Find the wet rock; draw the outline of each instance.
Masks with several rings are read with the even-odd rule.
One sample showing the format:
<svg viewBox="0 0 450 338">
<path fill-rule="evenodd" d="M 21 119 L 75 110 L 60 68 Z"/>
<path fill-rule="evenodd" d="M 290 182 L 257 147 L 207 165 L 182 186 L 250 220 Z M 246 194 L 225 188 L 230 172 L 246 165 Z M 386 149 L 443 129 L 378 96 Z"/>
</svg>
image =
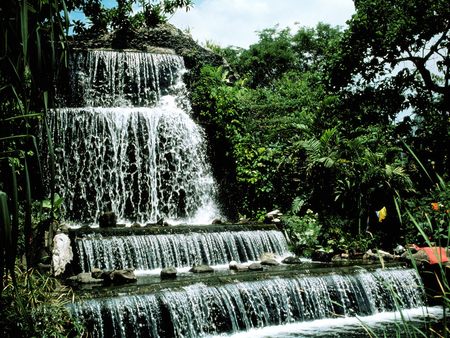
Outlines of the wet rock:
<svg viewBox="0 0 450 338">
<path fill-rule="evenodd" d="M 292 256 L 290 256 L 283 259 L 282 263 L 285 264 L 302 264 L 302 262 L 298 257 Z"/>
<path fill-rule="evenodd" d="M 161 279 L 172 279 L 176 278 L 177 274 L 177 271 L 175 267 L 169 267 L 162 269 L 162 270 L 160 274 Z"/>
<path fill-rule="evenodd" d="M 91 276 L 96 279 L 103 279 L 103 273 L 104 273 L 102 269 L 97 268 L 93 268 L 91 271 Z"/>
<path fill-rule="evenodd" d="M 104 228 L 115 227 L 117 223 L 117 216 L 114 212 L 110 211 L 103 213 L 99 218 L 99 226 L 100 228 Z"/>
<path fill-rule="evenodd" d="M 269 252 L 264 252 L 266 253 L 262 253 L 259 257 L 260 262 L 261 261 L 273 259 L 273 260 L 277 259 L 277 255 L 273 253 Z"/>
<path fill-rule="evenodd" d="M 331 259 L 332 262 L 343 261 L 345 261 L 349 259 L 349 254 L 347 253 L 342 253 L 334 255 Z"/>
<path fill-rule="evenodd" d="M 248 266 L 243 264 L 238 263 L 235 261 L 231 261 L 229 264 L 229 268 L 230 270 L 239 271 L 246 271 L 248 270 Z"/>
<path fill-rule="evenodd" d="M 203 273 L 214 272 L 214 269 L 211 267 L 205 264 L 200 264 L 202 265 L 195 265 L 188 271 L 195 273 Z"/>
<path fill-rule="evenodd" d="M 218 225 L 223 224 L 223 221 L 220 219 L 214 219 L 212 222 L 212 224 L 217 224 Z"/>
<path fill-rule="evenodd" d="M 273 259 L 265 259 L 260 262 L 261 265 L 272 266 L 276 266 L 281 264 L 277 261 L 278 260 Z"/>
<path fill-rule="evenodd" d="M 78 275 L 70 277 L 68 279 L 69 282 L 73 282 L 79 284 L 83 284 L 102 283 L 103 281 L 103 279 L 92 278 L 91 273 L 79 273 Z"/>
<path fill-rule="evenodd" d="M 330 253 L 323 250 L 316 250 L 312 252 L 311 257 L 312 261 L 325 262 L 331 262 L 333 255 L 333 253 Z"/>
<path fill-rule="evenodd" d="M 393 250 L 394 254 L 397 255 L 401 255 L 406 252 L 405 246 L 404 248 L 402 245 L 397 245 Z"/>
<path fill-rule="evenodd" d="M 122 270 L 114 270 L 110 273 L 109 277 L 111 282 L 114 284 L 123 284 L 135 282 L 137 279 L 132 269 L 126 269 Z"/>
<path fill-rule="evenodd" d="M 273 223 L 277 224 L 281 223 L 281 217 L 283 214 L 279 211 L 281 210 L 276 209 L 266 214 L 265 217 L 264 222 L 267 223 Z"/>
<path fill-rule="evenodd" d="M 131 228 L 140 228 L 143 226 L 141 224 L 136 222 L 137 223 L 133 223 L 131 226 Z"/>
<path fill-rule="evenodd" d="M 248 266 L 248 270 L 253 271 L 260 271 L 264 270 L 263 266 L 259 263 L 253 263 Z"/>
<path fill-rule="evenodd" d="M 387 260 L 392 260 L 400 258 L 398 257 L 400 256 L 396 256 L 388 252 L 382 250 L 378 250 L 374 249 L 375 250 L 370 249 L 364 254 L 363 259 L 370 260 L 378 260 L 382 259 Z"/>
</svg>

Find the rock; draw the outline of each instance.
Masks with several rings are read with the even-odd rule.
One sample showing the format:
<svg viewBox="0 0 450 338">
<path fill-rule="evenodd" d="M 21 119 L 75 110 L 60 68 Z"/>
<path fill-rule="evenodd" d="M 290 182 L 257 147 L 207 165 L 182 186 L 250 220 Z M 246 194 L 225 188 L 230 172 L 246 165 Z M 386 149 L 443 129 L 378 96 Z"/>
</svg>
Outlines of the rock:
<svg viewBox="0 0 450 338">
<path fill-rule="evenodd" d="M 341 261 L 345 261 L 349 259 L 349 254 L 345 252 L 343 253 L 337 254 L 332 257 L 331 260 L 332 262 Z"/>
<path fill-rule="evenodd" d="M 172 279 L 176 278 L 177 274 L 177 271 L 175 267 L 168 267 L 163 269 L 162 268 L 160 275 L 161 279 Z"/>
<path fill-rule="evenodd" d="M 290 256 L 283 259 L 282 263 L 285 264 L 302 264 L 302 262 L 298 257 L 292 256 Z"/>
<path fill-rule="evenodd" d="M 53 272 L 55 276 L 63 274 L 66 268 L 66 265 L 72 261 L 73 257 L 73 252 L 71 247 L 70 238 L 65 233 L 61 233 L 54 236 L 53 240 L 52 261 Z"/>
<path fill-rule="evenodd" d="M 368 259 L 373 260 L 378 260 L 382 259 L 387 260 L 392 260 L 400 258 L 398 257 L 400 256 L 395 256 L 385 251 L 381 250 L 372 250 L 370 249 L 364 254 L 363 259 L 368 260 Z"/>
<path fill-rule="evenodd" d="M 284 215 L 280 212 L 281 211 L 277 209 L 275 210 L 274 210 L 270 212 L 269 212 L 265 215 L 268 217 L 272 217 L 272 218 L 274 217 Z"/>
<path fill-rule="evenodd" d="M 234 270 L 235 268 L 238 264 L 236 261 L 230 261 L 229 264 L 229 268 L 230 270 Z"/>
<path fill-rule="evenodd" d="M 103 281 L 103 279 L 97 279 L 92 277 L 91 274 L 92 273 L 79 273 L 78 275 L 74 276 L 68 278 L 69 281 L 74 282 L 79 284 L 83 284 L 102 283 Z"/>
<path fill-rule="evenodd" d="M 267 252 L 263 253 L 259 256 L 259 259 L 260 261 L 273 259 L 273 260 L 277 259 L 277 255 L 273 253 Z"/>
<path fill-rule="evenodd" d="M 281 218 L 280 218 L 283 214 L 279 211 L 281 210 L 276 209 L 266 214 L 265 217 L 264 222 L 267 223 L 273 223 L 277 224 L 281 223 Z"/>
<path fill-rule="evenodd" d="M 99 226 L 100 228 L 104 228 L 115 227 L 117 222 L 117 217 L 115 213 L 111 211 L 110 211 L 103 213 L 99 218 Z"/>
<path fill-rule="evenodd" d="M 265 259 L 260 262 L 261 265 L 274 266 L 280 265 L 280 264 L 277 260 L 273 259 Z"/>
<path fill-rule="evenodd" d="M 214 272 L 214 269 L 211 267 L 205 264 L 200 264 L 202 265 L 195 265 L 188 271 L 195 273 L 203 273 Z"/>
<path fill-rule="evenodd" d="M 264 270 L 263 266 L 259 263 L 253 263 L 248 266 L 248 270 L 253 271 L 260 271 Z"/>
<path fill-rule="evenodd" d="M 134 270 L 130 269 L 126 269 L 122 270 L 113 270 L 110 274 L 109 276 L 110 280 L 113 284 L 123 284 L 135 282 L 137 279 L 134 273 Z"/>
<path fill-rule="evenodd" d="M 248 270 L 248 266 L 243 264 L 238 263 L 235 261 L 231 261 L 229 264 L 229 268 L 230 270 L 239 271 L 246 271 Z"/>
<path fill-rule="evenodd" d="M 333 255 L 333 253 L 329 253 L 319 249 L 312 252 L 311 257 L 312 261 L 325 262 L 331 262 Z"/>
<path fill-rule="evenodd" d="M 102 270 L 98 268 L 93 268 L 91 271 L 91 276 L 96 279 L 103 279 L 103 276 L 104 274 L 103 270 Z"/>
<path fill-rule="evenodd" d="M 140 228 L 143 226 L 139 223 L 136 222 L 132 224 L 131 227 L 132 228 Z"/>
<path fill-rule="evenodd" d="M 214 219 L 212 222 L 212 224 L 217 224 L 218 225 L 223 224 L 223 221 L 220 219 Z"/>
<path fill-rule="evenodd" d="M 238 224 L 247 224 L 251 221 L 245 216 L 244 216 L 240 218 L 238 222 Z"/>
<path fill-rule="evenodd" d="M 402 245 L 397 245 L 397 246 L 393 251 L 395 255 L 401 255 L 406 252 L 405 246 L 404 248 Z"/>
</svg>

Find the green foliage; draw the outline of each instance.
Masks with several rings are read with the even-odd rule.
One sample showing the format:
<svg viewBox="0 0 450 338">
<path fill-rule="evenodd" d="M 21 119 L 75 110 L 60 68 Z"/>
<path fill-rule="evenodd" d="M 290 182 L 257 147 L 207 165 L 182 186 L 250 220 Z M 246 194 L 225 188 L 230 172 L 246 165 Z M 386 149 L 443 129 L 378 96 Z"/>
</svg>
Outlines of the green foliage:
<svg viewBox="0 0 450 338">
<path fill-rule="evenodd" d="M 449 238 L 450 210 L 450 183 L 440 178 L 438 183 L 425 195 L 416 195 L 412 198 L 403 201 L 405 211 L 402 216 L 406 230 L 406 239 L 408 243 L 414 243 L 423 242 L 422 234 L 423 232 L 429 241 L 435 243 L 440 246 L 444 246 L 448 245 Z M 422 232 L 418 232 L 416 228 L 416 224 L 420 225 Z"/>
<path fill-rule="evenodd" d="M 70 289 L 61 285 L 57 279 L 42 274 L 34 270 L 22 271 L 17 268 L 16 275 L 18 280 L 14 282 L 9 278 L 3 291 L 3 296 L 0 300 L 0 334 L 4 337 L 78 337 L 83 335 L 83 327 L 72 319 L 66 306 L 70 302 L 73 295 Z"/>
<path fill-rule="evenodd" d="M 292 243 L 293 250 L 296 254 L 307 255 L 311 253 L 310 250 L 316 247 L 321 228 L 322 227 L 319 221 L 318 214 L 313 212 L 311 209 L 307 209 L 301 217 L 299 212 L 294 212 L 294 207 L 289 214 L 282 217 L 282 220 L 284 224 Z"/>
<path fill-rule="evenodd" d="M 69 10 L 82 10 L 90 22 L 90 24 L 87 28 L 84 22 L 78 21 L 75 22 L 74 32 L 78 34 L 89 33 L 104 33 L 111 29 L 125 32 L 136 30 L 144 25 L 148 27 L 154 27 L 159 24 L 167 22 L 169 16 L 174 14 L 177 9 L 184 8 L 187 12 L 193 5 L 193 0 L 117 0 L 117 6 L 106 8 L 101 0 L 72 0 L 69 5 Z"/>
</svg>

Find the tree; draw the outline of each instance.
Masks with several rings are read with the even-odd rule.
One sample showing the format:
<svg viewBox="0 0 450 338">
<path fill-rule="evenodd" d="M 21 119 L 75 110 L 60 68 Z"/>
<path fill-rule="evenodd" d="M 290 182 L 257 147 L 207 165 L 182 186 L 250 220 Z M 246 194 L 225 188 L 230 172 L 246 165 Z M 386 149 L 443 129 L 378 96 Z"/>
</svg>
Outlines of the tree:
<svg viewBox="0 0 450 338">
<path fill-rule="evenodd" d="M 126 32 L 133 29 L 137 29 L 142 26 L 153 27 L 168 20 L 167 16 L 174 14 L 177 9 L 184 8 L 188 10 L 193 6 L 193 0 L 117 0 L 117 6 L 109 8 L 103 6 L 102 0 L 74 0 L 70 3 L 69 10 L 79 9 L 82 10 L 90 22 L 87 28 L 85 23 L 80 21 L 76 21 L 74 31 L 78 33 L 95 32 L 93 33 L 105 32 L 109 29 L 115 29 Z"/>
<path fill-rule="evenodd" d="M 393 124 L 400 111 L 410 115 L 407 122 L 399 126 L 398 131 L 413 147 L 417 154 L 429 168 L 433 167 L 440 174 L 447 172 L 450 167 L 450 91 L 450 7 L 447 0 L 387 0 L 357 0 L 355 4 L 356 13 L 352 17 L 340 43 L 339 51 L 328 61 L 329 88 L 339 93 L 343 107 L 342 112 L 349 111 L 348 115 L 355 122 L 355 117 L 361 121 L 389 121 Z M 356 111 L 365 113 L 355 115 Z"/>
<path fill-rule="evenodd" d="M 334 61 L 332 84 L 339 87 L 352 83 L 354 84 L 362 78 L 353 76 L 357 74 L 367 81 L 373 81 L 388 76 L 401 77 L 412 84 L 417 85 L 419 90 L 427 90 L 442 98 L 442 108 L 448 113 L 450 109 L 450 58 L 449 54 L 450 42 L 450 7 L 447 0 L 356 0 L 355 5 L 356 13 L 349 22 L 349 27 L 346 31 L 342 40 L 340 54 Z M 410 80 L 417 77 L 420 81 L 414 83 Z"/>
</svg>

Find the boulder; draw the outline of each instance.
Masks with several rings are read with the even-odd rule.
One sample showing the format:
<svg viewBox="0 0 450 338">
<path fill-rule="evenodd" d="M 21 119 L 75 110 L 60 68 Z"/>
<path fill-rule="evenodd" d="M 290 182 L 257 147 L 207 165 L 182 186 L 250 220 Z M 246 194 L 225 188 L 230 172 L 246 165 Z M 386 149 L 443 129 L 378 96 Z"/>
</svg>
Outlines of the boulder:
<svg viewBox="0 0 450 338">
<path fill-rule="evenodd" d="M 176 278 L 177 274 L 177 271 L 175 267 L 168 267 L 163 269 L 162 268 L 160 275 L 161 279 L 172 279 Z"/>
<path fill-rule="evenodd" d="M 202 265 L 195 265 L 188 271 L 195 273 L 203 273 L 214 272 L 214 269 L 211 267 L 205 264 L 200 264 Z"/>
<path fill-rule="evenodd" d="M 117 223 L 117 215 L 113 212 L 111 211 L 110 211 L 103 213 L 99 218 L 99 226 L 100 228 L 104 228 L 115 227 Z"/>
<path fill-rule="evenodd" d="M 266 253 L 262 253 L 259 257 L 259 259 L 260 261 L 273 259 L 274 260 L 278 258 L 276 254 L 269 252 L 264 252 Z"/>
<path fill-rule="evenodd" d="M 280 212 L 281 211 L 277 209 L 267 213 L 265 216 L 264 222 L 267 223 L 273 223 L 277 224 L 281 223 L 281 216 L 284 215 Z"/>
<path fill-rule="evenodd" d="M 220 225 L 224 223 L 223 222 L 221 219 L 214 219 L 212 222 L 212 224 Z"/>
<path fill-rule="evenodd" d="M 91 276 L 96 279 L 103 279 L 103 274 L 104 274 L 103 270 L 102 270 L 98 268 L 93 268 L 91 271 Z"/>
<path fill-rule="evenodd" d="M 273 259 L 265 259 L 260 262 L 261 265 L 272 266 L 276 266 L 281 264 L 277 261 L 278 260 Z"/>
<path fill-rule="evenodd" d="M 388 260 L 394 260 L 399 258 L 399 256 L 396 256 L 388 252 L 381 250 L 377 250 L 375 249 L 373 250 L 370 249 L 364 254 L 363 259 L 368 260 L 381 260 L 379 259 Z"/>
<path fill-rule="evenodd" d="M 347 253 L 342 253 L 334 255 L 331 259 L 332 262 L 343 261 L 345 261 L 349 259 L 349 254 Z"/>
<path fill-rule="evenodd" d="M 259 263 L 253 263 L 248 266 L 248 270 L 253 271 L 260 271 L 264 270 L 263 266 Z"/>
<path fill-rule="evenodd" d="M 130 269 L 124 269 L 122 270 L 114 270 L 109 274 L 109 278 L 112 283 L 115 284 L 121 284 L 132 283 L 136 281 L 137 279 L 134 273 L 134 270 Z"/>
<path fill-rule="evenodd" d="M 312 261 L 325 262 L 331 262 L 333 255 L 333 253 L 330 253 L 320 249 L 312 252 L 311 257 Z"/>
<path fill-rule="evenodd" d="M 103 281 L 103 279 L 92 278 L 91 273 L 79 273 L 78 275 L 70 277 L 68 279 L 69 282 L 73 282 L 79 284 L 83 284 L 102 283 Z"/>
<path fill-rule="evenodd" d="M 235 261 L 231 261 L 229 264 L 229 268 L 230 270 L 239 271 L 246 271 L 248 270 L 248 266 L 243 264 L 238 263 Z"/>
<path fill-rule="evenodd" d="M 285 264 L 302 264 L 302 262 L 298 257 L 292 256 L 290 256 L 283 259 L 282 263 Z"/>
</svg>

